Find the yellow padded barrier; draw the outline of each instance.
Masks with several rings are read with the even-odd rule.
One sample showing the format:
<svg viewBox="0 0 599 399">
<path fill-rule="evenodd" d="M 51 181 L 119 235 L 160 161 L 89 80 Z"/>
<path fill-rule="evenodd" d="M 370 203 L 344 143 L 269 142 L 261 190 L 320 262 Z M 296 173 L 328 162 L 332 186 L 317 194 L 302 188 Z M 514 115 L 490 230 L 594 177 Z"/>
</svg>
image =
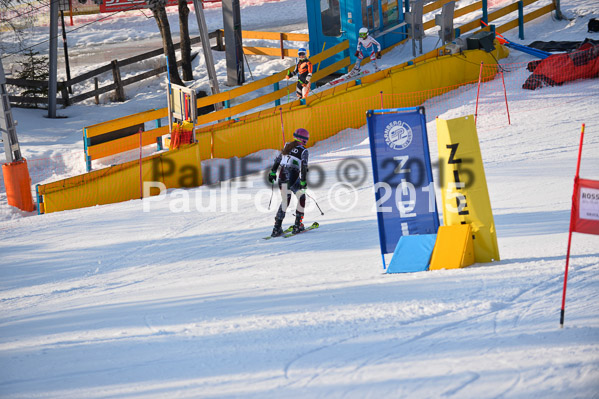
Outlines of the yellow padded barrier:
<svg viewBox="0 0 599 399">
<path fill-rule="evenodd" d="M 239 118 L 238 122 L 228 121 L 200 128 L 198 132 L 211 132 L 214 138 L 212 157 L 221 158 L 242 157 L 264 149 L 280 149 L 283 137 L 280 112 L 282 111 L 285 139 L 289 140 L 293 131 L 300 127 L 308 129 L 311 134 L 310 145 L 330 137 L 347 128 L 357 128 L 365 124 L 365 112 L 369 109 L 381 109 L 380 93 L 393 94 L 424 92 L 419 98 L 395 96 L 383 104 L 387 108 L 418 105 L 428 98 L 442 93 L 431 90 L 445 87 L 448 91 L 459 85 L 478 81 L 481 61 L 488 65 L 496 63 L 493 57 L 498 59 L 507 56 L 507 51 L 500 45 L 492 54 L 479 50 L 466 51 L 461 55 L 448 55 L 425 60 L 417 64 L 390 71 L 386 70 L 364 78 L 361 85 L 351 82 L 308 97 L 306 105 L 300 105 L 298 101 Z M 380 76 L 385 78 L 376 81 Z"/>
<path fill-rule="evenodd" d="M 444 225 L 451 226 L 466 223 L 471 225 L 474 236 L 474 249 L 476 262 L 488 262 L 500 260 L 495 227 L 479 143 L 474 118 L 471 114 L 470 116 L 446 120 L 436 118 L 440 176 L 443 204 L 443 213 Z"/>
<path fill-rule="evenodd" d="M 44 213 L 48 213 L 66 210 L 119 202 L 140 198 L 140 173 L 139 160 L 126 163 L 46 184 L 38 186 L 38 193 L 43 197 Z M 198 186 L 202 184 L 201 163 L 198 143 L 182 146 L 179 150 L 169 151 L 142 159 L 142 181 L 158 181 L 164 183 L 167 188 L 174 188 Z"/>
<path fill-rule="evenodd" d="M 445 226 L 441 226 L 438 231 L 429 269 L 434 270 L 464 268 L 471 265 L 475 262 L 472 233 L 470 224 L 461 224 L 463 225 Z"/>
</svg>

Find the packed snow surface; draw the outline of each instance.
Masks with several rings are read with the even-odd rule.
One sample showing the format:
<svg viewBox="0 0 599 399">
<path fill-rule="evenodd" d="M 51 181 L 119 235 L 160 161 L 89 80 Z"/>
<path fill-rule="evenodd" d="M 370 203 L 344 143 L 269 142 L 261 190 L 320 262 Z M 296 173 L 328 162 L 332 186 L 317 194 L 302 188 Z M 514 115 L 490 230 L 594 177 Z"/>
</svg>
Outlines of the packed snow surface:
<svg viewBox="0 0 599 399">
<path fill-rule="evenodd" d="M 502 106 L 483 104 L 478 132 L 502 260 L 461 269 L 385 275 L 381 260 L 366 126 L 347 130 L 310 148 L 312 166 L 323 171 L 323 184 L 311 184 L 306 222 L 319 221 L 320 229 L 287 239 L 262 240 L 270 234 L 279 200 L 277 189 L 269 209 L 271 191 L 262 172 L 194 189 L 169 191 L 164 196 L 37 216 L 7 206 L 5 193 L 0 194 L 0 398 L 599 398 L 599 236 L 573 234 L 564 329 L 559 324 L 571 202 L 581 125 L 587 124 L 580 173 L 583 178 L 599 180 L 599 79 L 592 79 L 526 93 L 516 85 L 510 92 L 510 125 Z M 47 119 L 43 110 L 13 109 L 24 154 L 28 159 L 61 157 L 61 169 L 47 181 L 84 172 L 81 127 L 166 104 L 162 77 L 127 89 L 127 103 L 85 103 L 58 110 L 67 119 Z M 599 39 L 586 31 L 587 19 L 599 16 L 599 6 L 592 0 L 561 3 L 568 20 L 557 21 L 548 15 L 526 25 L 527 41 Z M 307 31 L 304 1 L 288 0 L 276 2 L 253 1 L 242 9 L 242 19 L 255 29 Z M 136 13 L 126 28 L 112 18 L 73 38 L 73 47 L 110 48 L 120 35 L 133 41 L 155 38 L 158 31 L 154 21 Z M 435 116 L 447 119 L 472 114 L 477 87 L 472 86 L 446 101 L 426 103 L 431 159 L 437 159 Z M 262 77 L 289 66 L 292 60 L 249 59 Z M 387 68 L 410 56 L 410 45 L 396 48 L 381 60 Z M 351 170 L 361 174 L 352 188 L 341 185 L 346 159 L 354 161 Z M 219 8 L 205 10 L 209 27 L 219 27 Z M 533 58 L 514 51 L 504 63 L 521 63 Z M 195 59 L 194 73 L 206 84 L 203 60 Z M 226 79 L 224 55 L 216 59 L 221 83 Z M 291 207 L 284 225 L 293 223 Z M 429 37 L 426 44 L 433 47 L 437 37 Z M 515 41 L 517 30 L 504 34 Z M 261 156 L 274 157 L 272 149 Z M 170 27 L 177 28 L 175 15 Z"/>
</svg>

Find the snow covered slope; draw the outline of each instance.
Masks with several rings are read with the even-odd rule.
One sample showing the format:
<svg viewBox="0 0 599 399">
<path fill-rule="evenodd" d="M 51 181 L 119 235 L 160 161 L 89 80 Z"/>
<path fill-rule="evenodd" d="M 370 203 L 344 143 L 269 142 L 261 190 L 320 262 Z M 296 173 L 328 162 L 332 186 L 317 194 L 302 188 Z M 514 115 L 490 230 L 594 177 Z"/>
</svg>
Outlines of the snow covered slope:
<svg viewBox="0 0 599 399">
<path fill-rule="evenodd" d="M 381 266 L 366 128 L 347 130 L 334 139 L 311 148 L 312 162 L 323 170 L 326 183 L 309 191 L 325 213 L 322 217 L 310 199 L 306 222 L 319 221 L 321 229 L 288 239 L 261 240 L 271 230 L 278 197 L 267 210 L 271 192 L 260 173 L 216 186 L 171 191 L 161 201 L 155 198 L 25 218 L 5 207 L 0 229 L 0 396 L 4 398 L 406 398 L 599 398 L 599 236 L 574 234 L 565 328 L 558 329 L 571 197 L 581 123 L 588 125 L 580 176 L 599 180 L 599 79 L 533 92 L 518 92 L 510 102 L 512 125 L 505 126 L 503 113 L 492 114 L 478 132 L 497 229 L 501 261 L 458 270 L 386 275 Z M 87 105 L 65 109 L 71 118 L 53 121 L 42 118 L 42 111 L 16 110 L 30 155 L 59 152 L 63 148 L 80 148 L 75 130 L 97 118 Z M 476 89 L 472 87 L 451 101 L 424 105 L 430 110 L 428 128 L 432 160 L 437 159 L 434 117 L 451 118 L 470 113 Z M 590 14 L 599 15 L 594 3 L 578 1 L 563 10 L 568 14 L 586 8 L 585 17 L 569 22 L 540 19 L 530 33 L 576 30 L 580 35 Z M 362 168 L 363 183 L 352 189 L 333 188 L 348 155 Z M 50 134 L 61 128 L 74 131 L 59 138 Z M 84 162 L 73 152 L 71 168 Z M 526 61 L 525 55 L 515 54 L 508 61 Z M 35 124 L 43 123 L 49 128 L 46 137 Z M 119 105 L 107 105 L 101 109 L 108 114 Z M 145 100 L 142 94 L 124 106 Z M 555 37 L 540 33 L 539 39 Z"/>
</svg>

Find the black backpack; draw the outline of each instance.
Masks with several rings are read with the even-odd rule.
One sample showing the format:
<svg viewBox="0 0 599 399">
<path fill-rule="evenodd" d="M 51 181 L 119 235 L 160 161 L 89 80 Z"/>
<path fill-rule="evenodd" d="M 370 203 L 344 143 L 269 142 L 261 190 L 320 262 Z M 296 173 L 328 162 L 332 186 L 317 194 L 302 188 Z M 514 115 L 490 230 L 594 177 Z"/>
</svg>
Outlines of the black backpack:
<svg viewBox="0 0 599 399">
<path fill-rule="evenodd" d="M 598 20 L 595 18 L 591 18 L 588 23 L 588 32 L 599 32 L 599 20 Z"/>
</svg>

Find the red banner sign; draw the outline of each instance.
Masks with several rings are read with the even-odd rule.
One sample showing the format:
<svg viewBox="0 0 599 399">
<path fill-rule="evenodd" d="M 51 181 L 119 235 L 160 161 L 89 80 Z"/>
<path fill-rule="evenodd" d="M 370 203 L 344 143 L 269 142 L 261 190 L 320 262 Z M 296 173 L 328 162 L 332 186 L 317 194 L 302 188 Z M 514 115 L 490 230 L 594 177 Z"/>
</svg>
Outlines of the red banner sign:
<svg viewBox="0 0 599 399">
<path fill-rule="evenodd" d="M 145 0 L 104 0 L 100 6 L 100 12 L 111 12 L 133 10 L 137 9 L 148 8 L 148 5 Z M 166 7 L 173 6 L 178 6 L 178 0 L 167 0 Z M 202 3 L 210 3 L 219 2 L 222 0 L 202 0 Z M 192 4 L 194 0 L 188 0 L 187 3 Z"/>
</svg>

